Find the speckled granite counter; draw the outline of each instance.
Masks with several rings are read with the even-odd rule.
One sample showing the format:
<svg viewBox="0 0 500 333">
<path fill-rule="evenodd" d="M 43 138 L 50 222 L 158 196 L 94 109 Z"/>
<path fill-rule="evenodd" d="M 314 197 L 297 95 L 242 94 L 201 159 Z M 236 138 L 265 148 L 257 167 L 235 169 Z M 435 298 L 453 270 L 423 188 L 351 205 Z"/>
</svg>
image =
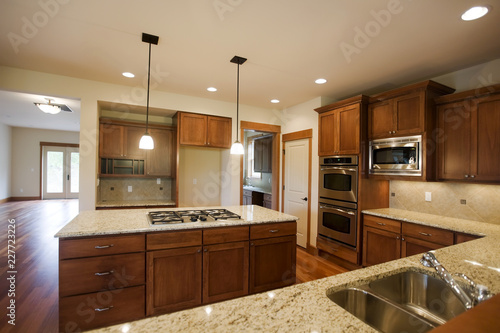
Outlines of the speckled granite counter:
<svg viewBox="0 0 500 333">
<path fill-rule="evenodd" d="M 275 211 L 254 205 L 248 205 L 246 206 L 201 207 L 195 207 L 169 208 L 169 210 L 186 210 L 193 209 L 224 208 L 241 216 L 242 220 L 237 220 L 210 222 L 199 222 L 165 225 L 158 225 L 154 226 L 150 225 L 147 219 L 147 213 L 153 209 L 108 210 L 90 211 L 83 211 L 59 231 L 55 236 L 60 238 L 102 235 L 134 233 L 175 230 L 181 230 L 203 228 L 210 228 L 228 226 L 258 224 L 274 222 L 296 221 L 297 217 Z"/>
<path fill-rule="evenodd" d="M 145 319 L 100 329 L 92 332 L 243 332 L 263 331 L 268 332 L 377 332 L 335 304 L 326 297 L 326 292 L 333 292 L 342 288 L 366 283 L 374 279 L 409 269 L 433 272 L 419 263 L 420 255 L 418 255 L 346 273 L 265 293 L 254 295 L 174 313 Z M 500 293 L 500 226 L 472 221 L 451 219 L 430 215 L 390 209 L 369 210 L 365 213 L 435 226 L 444 227 L 454 230 L 487 235 L 483 238 L 434 251 L 436 256 L 449 271 L 465 273 L 478 283 L 488 286 L 493 293 Z"/>
<path fill-rule="evenodd" d="M 106 201 L 100 201 L 96 203 L 96 208 L 112 208 L 141 207 L 145 207 L 152 206 L 150 207 L 158 206 L 156 207 L 169 206 L 175 206 L 175 202 L 173 201 L 146 200 L 132 201 L 128 200 L 124 201 L 125 200 L 116 201 L 108 200 Z"/>
<path fill-rule="evenodd" d="M 262 193 L 267 194 L 272 194 L 272 190 L 268 190 L 258 187 L 250 185 L 244 185 L 243 188 L 244 190 L 248 190 Z"/>
</svg>

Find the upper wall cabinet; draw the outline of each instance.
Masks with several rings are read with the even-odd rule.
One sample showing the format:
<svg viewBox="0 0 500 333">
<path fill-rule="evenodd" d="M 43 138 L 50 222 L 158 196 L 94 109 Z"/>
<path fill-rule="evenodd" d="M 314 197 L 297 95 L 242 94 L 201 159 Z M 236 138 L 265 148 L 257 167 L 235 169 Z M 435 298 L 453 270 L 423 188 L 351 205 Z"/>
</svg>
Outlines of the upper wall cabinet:
<svg viewBox="0 0 500 333">
<path fill-rule="evenodd" d="M 179 112 L 176 115 L 178 123 L 179 139 L 179 144 L 184 145 L 202 146 L 220 148 L 231 148 L 232 124 L 232 118 L 213 116 L 193 113 Z"/>
<path fill-rule="evenodd" d="M 477 182 L 500 183 L 500 84 L 488 87 L 473 90 L 437 98 L 439 140 L 438 141 L 438 180 L 460 180 L 470 182 Z"/>
<path fill-rule="evenodd" d="M 324 156 L 342 154 L 358 154 L 360 150 L 361 123 L 360 118 L 361 112 L 366 111 L 364 107 L 368 99 L 367 96 L 360 95 L 346 100 L 315 109 L 319 114 L 319 137 L 318 156 Z"/>
<path fill-rule="evenodd" d="M 268 173 L 272 173 L 272 156 L 273 144 L 272 146 L 273 139 L 271 135 L 267 137 L 259 138 L 254 140 L 254 171 L 257 172 Z"/>
<path fill-rule="evenodd" d="M 370 103 L 368 107 L 368 135 L 369 139 L 376 139 L 421 134 L 435 127 L 433 99 L 439 96 L 452 93 L 454 89 L 448 87 L 432 81 L 426 81 L 420 83 L 379 94 L 370 97 Z"/>
</svg>

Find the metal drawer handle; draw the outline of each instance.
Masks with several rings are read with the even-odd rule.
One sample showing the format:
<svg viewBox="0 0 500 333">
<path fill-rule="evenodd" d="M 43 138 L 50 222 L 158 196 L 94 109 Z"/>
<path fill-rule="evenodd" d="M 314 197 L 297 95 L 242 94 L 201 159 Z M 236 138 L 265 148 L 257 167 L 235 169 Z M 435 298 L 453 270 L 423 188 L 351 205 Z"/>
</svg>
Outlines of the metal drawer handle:
<svg viewBox="0 0 500 333">
<path fill-rule="evenodd" d="M 421 232 L 418 233 L 425 236 L 432 236 L 432 234 Z"/>
<path fill-rule="evenodd" d="M 107 311 L 113 308 L 113 306 L 108 306 L 110 307 L 102 308 L 97 308 L 93 309 L 97 312 L 100 312 Z"/>
<path fill-rule="evenodd" d="M 105 272 L 96 272 L 95 275 L 98 276 L 102 276 L 109 275 L 115 272 L 112 269 L 111 271 Z"/>
<path fill-rule="evenodd" d="M 375 222 L 379 225 L 382 226 L 386 226 L 386 224 L 385 223 Z"/>
<path fill-rule="evenodd" d="M 274 233 L 279 232 L 279 229 L 274 229 L 276 230 L 269 230 L 270 233 Z"/>
<path fill-rule="evenodd" d="M 95 246 L 95 249 L 102 249 L 109 248 L 114 246 L 114 244 L 109 244 L 111 245 L 104 245 L 100 246 L 100 245 Z"/>
</svg>

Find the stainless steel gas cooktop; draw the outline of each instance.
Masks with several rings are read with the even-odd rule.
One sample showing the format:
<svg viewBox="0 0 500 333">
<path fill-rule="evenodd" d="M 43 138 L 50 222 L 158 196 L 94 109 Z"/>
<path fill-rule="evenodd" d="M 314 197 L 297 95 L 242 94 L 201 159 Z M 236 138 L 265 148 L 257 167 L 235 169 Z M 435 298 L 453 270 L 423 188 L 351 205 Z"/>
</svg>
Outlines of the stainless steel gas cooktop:
<svg viewBox="0 0 500 333">
<path fill-rule="evenodd" d="M 241 220 L 240 216 L 225 209 L 206 209 L 204 210 L 194 210 L 172 211 L 156 211 L 148 213 L 148 219 L 151 225 L 176 224 L 182 223 L 203 222 L 208 222 L 230 220 Z"/>
</svg>

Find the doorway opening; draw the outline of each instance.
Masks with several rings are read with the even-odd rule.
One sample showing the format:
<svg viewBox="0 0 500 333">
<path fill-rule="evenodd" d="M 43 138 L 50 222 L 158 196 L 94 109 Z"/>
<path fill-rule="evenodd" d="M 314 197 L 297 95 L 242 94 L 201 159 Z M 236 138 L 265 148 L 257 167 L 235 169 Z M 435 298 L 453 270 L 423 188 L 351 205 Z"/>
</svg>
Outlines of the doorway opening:
<svg viewBox="0 0 500 333">
<path fill-rule="evenodd" d="M 78 198 L 79 194 L 79 144 L 67 144 L 42 142 L 41 144 L 41 199 L 69 199 Z"/>
</svg>

